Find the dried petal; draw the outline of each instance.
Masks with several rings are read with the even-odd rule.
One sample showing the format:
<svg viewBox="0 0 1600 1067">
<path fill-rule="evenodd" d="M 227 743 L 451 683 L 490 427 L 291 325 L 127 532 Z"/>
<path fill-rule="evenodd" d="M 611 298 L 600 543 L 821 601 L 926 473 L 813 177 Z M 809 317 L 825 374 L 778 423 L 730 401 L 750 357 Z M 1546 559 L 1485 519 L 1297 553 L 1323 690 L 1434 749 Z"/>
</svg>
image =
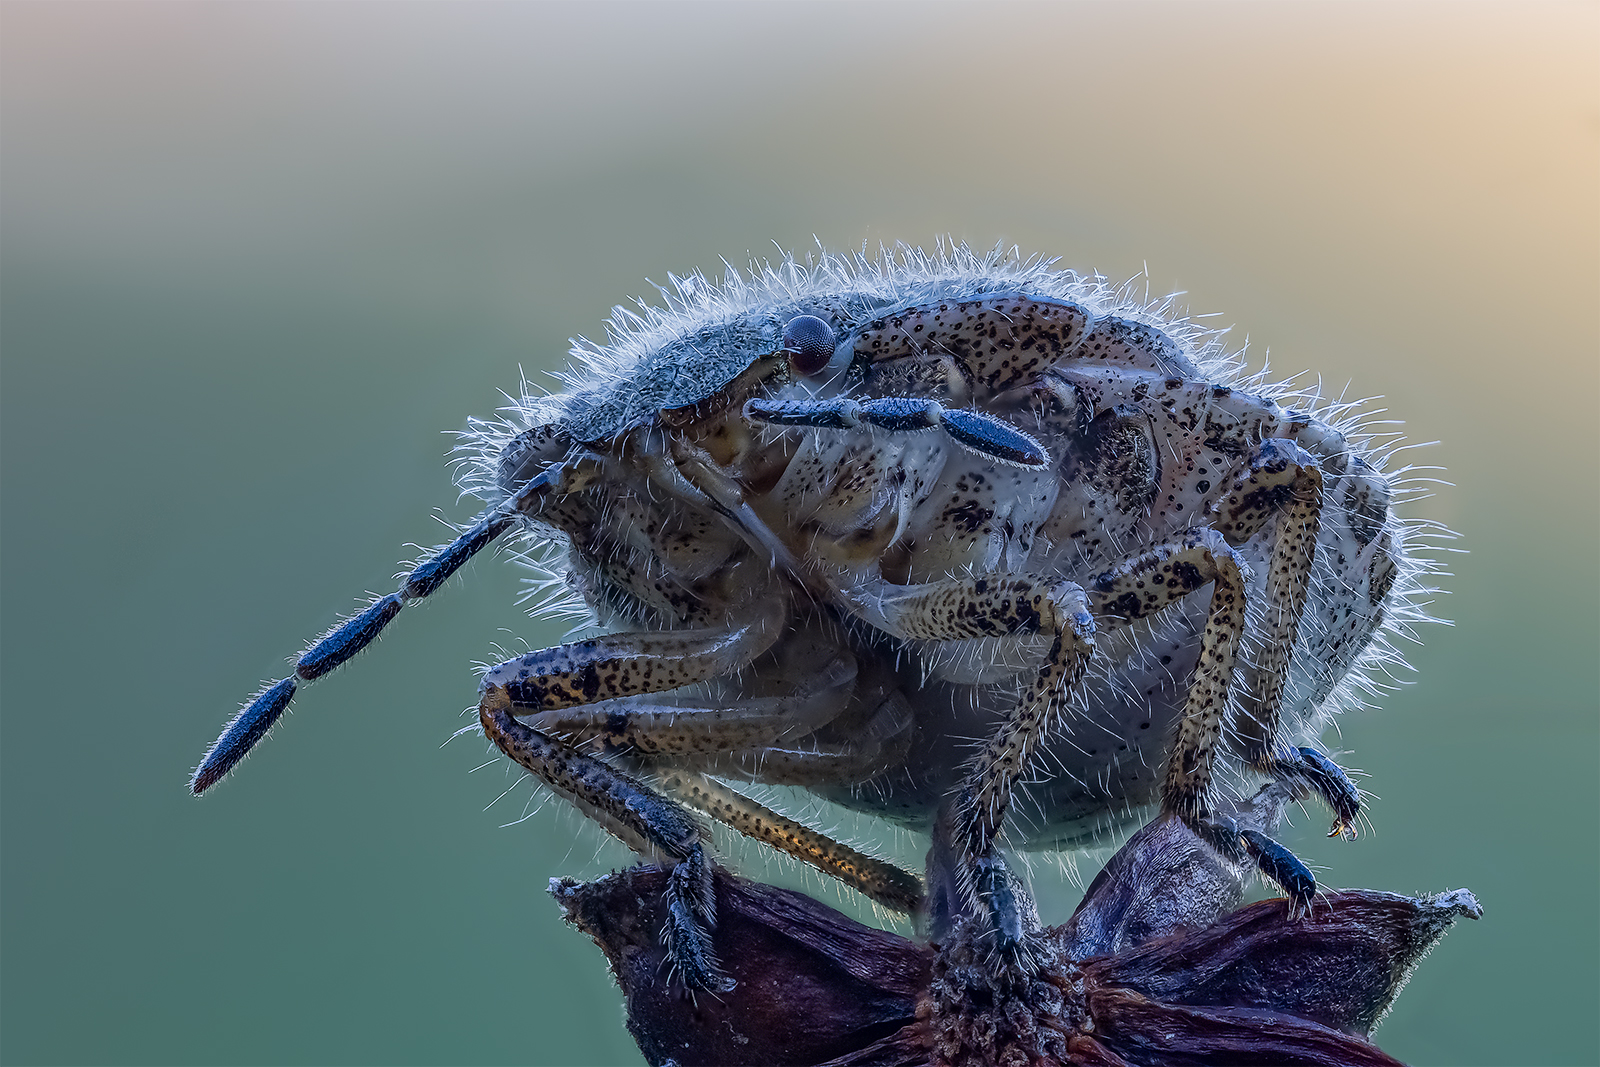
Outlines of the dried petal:
<svg viewBox="0 0 1600 1067">
<path fill-rule="evenodd" d="M 1149 1000 L 1128 989 L 1094 989 L 1088 1000 L 1099 1039 L 1126 1062 L 1148 1067 L 1240 1067 L 1257 1064 L 1285 1067 L 1395 1067 L 1400 1064 L 1370 1043 L 1310 1022 L 1276 1012 L 1222 1007 L 1182 1007 Z"/>
<path fill-rule="evenodd" d="M 1348 891 L 1321 895 L 1311 917 L 1290 922 L 1285 900 L 1269 900 L 1235 911 L 1204 931 L 1152 941 L 1128 951 L 1083 964 L 1086 978 L 1102 988 L 1121 987 L 1170 1004 L 1220 1006 L 1268 1010 L 1309 1020 L 1352 1035 L 1367 1036 L 1395 999 L 1419 960 L 1460 914 L 1478 918 L 1482 909 L 1465 890 L 1425 900 L 1372 891 Z"/>
<path fill-rule="evenodd" d="M 628 1025 L 650 1064 L 814 1064 L 860 1051 L 915 1021 L 918 996 L 927 985 L 932 952 L 896 935 L 868 928 L 801 894 L 740 879 L 719 870 L 714 877 L 717 906 L 716 943 L 724 969 L 738 984 L 728 994 L 695 996 L 671 978 L 660 939 L 666 874 L 660 867 L 637 867 L 584 885 L 567 879 L 553 881 L 551 889 L 570 921 L 594 938 L 606 955 L 628 1001 Z M 853 1064 L 904 1062 L 892 1059 L 848 1059 Z"/>
</svg>

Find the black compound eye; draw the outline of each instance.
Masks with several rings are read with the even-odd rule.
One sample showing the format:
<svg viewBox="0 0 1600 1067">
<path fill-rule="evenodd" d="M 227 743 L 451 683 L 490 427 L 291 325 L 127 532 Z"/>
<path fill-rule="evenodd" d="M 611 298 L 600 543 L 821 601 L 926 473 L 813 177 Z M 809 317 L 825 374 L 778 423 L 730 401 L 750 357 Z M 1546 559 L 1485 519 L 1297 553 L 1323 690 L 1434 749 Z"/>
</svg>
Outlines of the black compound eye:
<svg viewBox="0 0 1600 1067">
<path fill-rule="evenodd" d="M 792 369 L 801 376 L 812 376 L 823 370 L 829 363 L 834 353 L 836 345 L 833 329 L 826 321 L 811 315 L 803 315 L 790 320 L 784 329 L 781 348 L 788 353 Z"/>
</svg>

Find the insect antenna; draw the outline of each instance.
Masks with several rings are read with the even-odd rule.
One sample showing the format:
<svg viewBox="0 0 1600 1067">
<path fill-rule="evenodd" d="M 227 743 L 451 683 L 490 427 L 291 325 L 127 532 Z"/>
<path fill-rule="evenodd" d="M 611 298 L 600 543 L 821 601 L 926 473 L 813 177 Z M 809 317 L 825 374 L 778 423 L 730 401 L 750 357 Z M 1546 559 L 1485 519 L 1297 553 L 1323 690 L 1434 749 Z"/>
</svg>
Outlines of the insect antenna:
<svg viewBox="0 0 1600 1067">
<path fill-rule="evenodd" d="M 297 658 L 294 674 L 263 688 L 225 727 L 195 770 L 190 783 L 191 792 L 197 796 L 220 780 L 266 735 L 287 708 L 301 681 L 312 681 L 336 669 L 372 642 L 408 602 L 431 595 L 473 556 L 507 531 L 515 522 L 517 501 L 487 510 L 460 536 L 410 571 L 397 591 L 378 599 L 323 637 Z"/>
</svg>

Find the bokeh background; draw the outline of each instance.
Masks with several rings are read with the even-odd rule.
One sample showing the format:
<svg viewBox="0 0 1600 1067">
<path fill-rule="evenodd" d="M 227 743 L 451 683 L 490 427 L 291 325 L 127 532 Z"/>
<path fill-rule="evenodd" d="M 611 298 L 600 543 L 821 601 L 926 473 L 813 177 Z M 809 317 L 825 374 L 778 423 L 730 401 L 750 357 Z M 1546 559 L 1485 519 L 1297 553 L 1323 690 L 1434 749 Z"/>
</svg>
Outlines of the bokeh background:
<svg viewBox="0 0 1600 1067">
<path fill-rule="evenodd" d="M 1419 971 L 1377 1039 L 1416 1064 L 1589 1064 L 1597 1062 L 1597 371 L 1600 274 L 1600 15 L 1595 5 L 525 6 L 35 4 L 0 5 L 3 410 L 2 1057 L 7 1063 L 639 1063 L 601 958 L 543 894 L 551 874 L 594 875 L 627 860 L 558 804 L 529 804 L 474 736 L 449 741 L 476 689 L 472 663 L 560 633 L 515 608 L 516 569 L 487 556 L 351 667 L 306 692 L 265 748 L 203 802 L 185 795 L 186 774 L 240 698 L 366 590 L 387 590 L 403 545 L 445 535 L 429 511 L 465 518 L 443 460 L 453 431 L 528 374 L 562 364 L 570 334 L 598 334 L 610 306 L 677 271 L 795 247 L 997 240 L 1186 296 L 1286 374 L 1311 368 L 1333 389 L 1378 395 L 1452 484 L 1411 509 L 1461 531 L 1437 625 L 1413 653 L 1416 683 L 1340 725 L 1350 764 L 1370 772 L 1375 833 L 1353 844 L 1321 840 L 1322 814 L 1299 818 L 1290 839 L 1331 884 L 1419 892 L 1472 887 L 1487 915 L 1457 927 Z M 1047 858 L 1038 873 L 1048 919 L 1064 919 L 1078 892 Z M 746 853 L 746 870 L 805 882 Z"/>
</svg>

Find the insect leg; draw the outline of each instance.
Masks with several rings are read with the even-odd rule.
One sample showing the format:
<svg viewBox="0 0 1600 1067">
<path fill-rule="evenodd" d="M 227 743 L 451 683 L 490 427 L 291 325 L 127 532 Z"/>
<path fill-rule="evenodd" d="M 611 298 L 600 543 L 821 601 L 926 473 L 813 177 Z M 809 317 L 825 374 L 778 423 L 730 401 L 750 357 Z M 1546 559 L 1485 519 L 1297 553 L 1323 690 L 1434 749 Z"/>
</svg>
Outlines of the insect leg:
<svg viewBox="0 0 1600 1067">
<path fill-rule="evenodd" d="M 711 951 L 711 930 L 715 923 L 710 873 L 697 824 L 684 809 L 628 774 L 518 721 L 516 717 L 638 694 L 660 692 L 738 671 L 773 645 L 787 616 L 785 607 L 773 604 L 763 616 L 739 629 L 625 633 L 575 642 L 526 654 L 491 668 L 481 684 L 480 721 L 486 734 L 502 751 L 635 850 L 676 863 L 669 885 L 667 944 L 669 955 L 691 987 L 718 990 L 730 988 Z"/>
<path fill-rule="evenodd" d="M 1220 531 L 1206 528 L 1193 530 L 1177 541 L 1147 550 L 1094 579 L 1089 592 L 1098 617 L 1111 624 L 1147 617 L 1208 583 L 1214 586 L 1201 639 L 1200 652 L 1181 715 L 1162 790 L 1162 812 L 1175 814 L 1220 851 L 1236 861 L 1248 853 L 1265 875 L 1279 884 L 1290 896 L 1292 912 L 1307 908 L 1316 884 L 1302 863 L 1275 842 L 1271 849 L 1250 846 L 1230 820 L 1214 818 L 1209 801 L 1212 772 L 1244 631 L 1247 591 L 1241 562 Z"/>
<path fill-rule="evenodd" d="M 596 637 L 534 651 L 496 665 L 485 674 L 480 688 L 483 693 L 504 689 L 517 714 L 525 716 L 639 694 L 663 692 L 735 672 L 769 649 L 778 637 L 787 618 L 786 604 L 768 601 L 760 615 L 737 629 L 627 632 Z"/>
<path fill-rule="evenodd" d="M 918 877 L 887 862 L 869 856 L 777 812 L 705 775 L 680 769 L 665 769 L 658 773 L 658 783 L 667 792 L 744 835 L 791 856 L 840 881 L 885 907 L 912 914 L 921 909 L 924 893 Z"/>
<path fill-rule="evenodd" d="M 713 952 L 710 931 L 715 925 L 715 902 L 700 827 L 684 808 L 629 775 L 517 721 L 505 687 L 497 687 L 486 693 L 480 708 L 480 720 L 487 736 L 507 755 L 637 852 L 674 863 L 667 891 L 668 924 L 664 933 L 668 955 L 690 988 L 726 992 L 734 983 L 721 973 Z"/>
<path fill-rule="evenodd" d="M 294 674 L 263 689 L 230 721 L 202 759 L 189 784 L 193 794 L 199 795 L 226 775 L 269 731 L 290 704 L 299 682 L 316 680 L 334 670 L 370 644 L 407 603 L 431 595 L 472 557 L 514 526 L 519 512 L 534 511 L 544 499 L 573 491 L 585 475 L 582 463 L 558 464 L 528 482 L 502 505 L 484 511 L 463 534 L 408 572 L 398 590 L 377 600 L 314 643 L 298 657 Z"/>
<path fill-rule="evenodd" d="M 852 730 L 848 743 L 825 745 L 797 739 L 830 723 L 848 708 L 856 692 L 857 666 L 854 656 L 838 652 L 819 664 L 809 656 L 787 666 L 798 675 L 790 691 L 779 697 L 740 697 L 722 705 L 693 707 L 627 698 L 535 714 L 526 720 L 534 730 L 576 747 L 595 745 L 637 761 L 656 773 L 656 783 L 668 793 L 741 832 L 813 866 L 888 907 L 911 913 L 919 908 L 923 893 L 916 877 L 837 842 L 699 773 L 700 769 L 739 775 L 757 768 L 763 781 L 783 781 L 792 764 L 800 765 L 799 780 L 812 781 L 824 761 L 861 771 L 879 765 L 885 734 L 904 734 L 911 717 L 901 698 Z M 839 779 L 848 776 L 836 765 L 829 777 Z M 792 748 L 779 747 L 782 738 L 796 738 Z"/>
<path fill-rule="evenodd" d="M 1039 441 L 999 418 L 971 409 L 947 408 L 933 399 L 888 396 L 859 402 L 843 396 L 830 399 L 781 401 L 751 400 L 744 406 L 744 416 L 752 421 L 773 425 L 804 426 L 825 429 L 851 429 L 865 424 L 891 432 L 908 432 L 940 428 L 967 449 L 1005 463 L 1040 469 L 1049 465 L 1050 457 Z"/>
<path fill-rule="evenodd" d="M 1146 550 L 1093 579 L 1088 592 L 1095 616 L 1111 626 L 1148 617 L 1209 583 L 1213 588 L 1198 660 L 1182 713 L 1163 789 L 1162 810 L 1175 813 L 1195 827 L 1210 815 L 1207 801 L 1216 746 L 1219 740 L 1245 622 L 1246 588 L 1241 561 L 1217 530 L 1196 528 L 1174 542 Z"/>
<path fill-rule="evenodd" d="M 1271 553 L 1261 595 L 1264 607 L 1261 648 L 1249 677 L 1250 684 L 1238 696 L 1248 734 L 1246 757 L 1256 769 L 1285 781 L 1310 787 L 1325 799 L 1336 816 L 1330 836 L 1354 836 L 1354 824 L 1360 810 L 1359 793 L 1340 768 L 1316 749 L 1285 748 L 1279 739 L 1285 685 L 1310 583 L 1323 507 L 1323 479 L 1314 457 L 1289 441 L 1265 439 L 1217 505 L 1216 527 L 1232 545 L 1239 545 L 1270 524 Z"/>
<path fill-rule="evenodd" d="M 1286 848 L 1259 831 L 1244 828 L 1239 834 L 1242 844 L 1257 866 L 1266 876 L 1284 888 L 1289 900 L 1289 916 L 1291 920 L 1309 912 L 1316 887 L 1314 877 L 1306 866 Z"/>
<path fill-rule="evenodd" d="M 849 700 L 857 672 L 855 658 L 844 652 L 819 663 L 806 661 L 800 665 L 810 668 L 783 695 L 766 697 L 735 697 L 710 707 L 711 694 L 695 694 L 696 704 L 660 703 L 628 698 L 609 700 L 538 713 L 528 723 L 536 729 L 576 745 L 599 745 L 607 749 L 626 749 L 646 759 L 664 758 L 676 761 L 697 757 L 719 757 L 732 752 L 758 752 L 781 738 L 808 734 L 835 718 Z"/>
<path fill-rule="evenodd" d="M 905 587 L 874 585 L 850 593 L 851 606 L 868 622 L 904 640 L 937 640 L 1036 633 L 1055 636 L 1041 669 L 976 758 L 964 782 L 940 819 L 942 844 L 937 844 L 929 865 L 935 893 L 943 891 L 944 871 L 934 880 L 932 866 L 949 867 L 956 880 L 954 890 L 968 903 L 980 905 L 992 926 L 1002 958 L 1010 965 L 1022 964 L 1029 951 L 1024 934 L 1033 927 L 1020 902 L 1027 898 L 1015 890 L 994 847 L 1016 786 L 1029 769 L 1038 746 L 1064 718 L 1067 704 L 1082 678 L 1094 646 L 1094 627 L 1085 590 L 1070 582 L 1051 583 L 1023 576 L 1003 576 L 952 580 Z M 954 901 L 934 900 L 935 910 L 953 908 Z"/>
</svg>

